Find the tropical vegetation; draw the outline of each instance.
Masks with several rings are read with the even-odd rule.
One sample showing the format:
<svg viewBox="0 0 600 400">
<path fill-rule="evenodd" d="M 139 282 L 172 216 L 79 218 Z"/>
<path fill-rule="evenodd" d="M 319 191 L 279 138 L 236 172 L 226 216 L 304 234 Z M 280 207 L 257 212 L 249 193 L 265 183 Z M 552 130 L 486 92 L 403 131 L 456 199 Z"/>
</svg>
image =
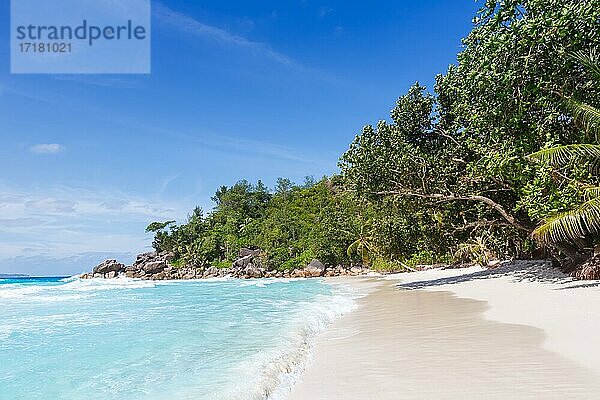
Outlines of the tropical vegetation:
<svg viewBox="0 0 600 400">
<path fill-rule="evenodd" d="M 435 87 L 428 89 L 416 82 L 399 98 L 387 119 L 364 127 L 339 160 L 340 174 L 298 185 L 281 178 L 271 191 L 261 183 L 241 181 L 230 187 L 221 187 L 214 196 L 215 208 L 207 215 L 197 208 L 185 223 L 178 225 L 171 221 L 151 224 L 147 229 L 155 233 L 154 248 L 175 253 L 179 263 L 228 265 L 241 247 L 260 247 L 272 268 L 295 268 L 317 258 L 328 264 L 363 263 L 375 268 L 397 270 L 427 263 L 477 262 L 485 264 L 499 258 L 550 257 L 570 271 L 594 254 L 600 227 L 600 184 L 597 170 L 600 153 L 597 137 L 600 128 L 600 103 L 598 49 L 600 42 L 600 0 L 486 0 L 473 20 L 473 29 L 466 37 L 456 63 L 436 77 Z"/>
</svg>

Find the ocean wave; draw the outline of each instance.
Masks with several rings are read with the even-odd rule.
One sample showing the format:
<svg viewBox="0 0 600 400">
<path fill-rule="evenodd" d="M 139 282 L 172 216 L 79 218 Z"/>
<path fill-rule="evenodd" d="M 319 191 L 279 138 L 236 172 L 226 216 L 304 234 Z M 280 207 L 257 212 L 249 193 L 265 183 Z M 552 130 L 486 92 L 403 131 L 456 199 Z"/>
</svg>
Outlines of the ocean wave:
<svg viewBox="0 0 600 400">
<path fill-rule="evenodd" d="M 265 287 L 272 284 L 279 283 L 288 283 L 297 281 L 306 280 L 306 278 L 262 278 L 258 279 L 239 279 L 240 283 L 240 286 L 248 286 Z"/>
<path fill-rule="evenodd" d="M 8 299 L 15 298 L 20 298 L 33 295 L 42 291 L 43 288 L 36 286 L 26 286 L 24 287 L 20 285 L 14 284 L 7 284 L 0 288 L 0 298 Z"/>
<path fill-rule="evenodd" d="M 265 287 L 272 284 L 279 283 L 288 283 L 298 281 L 306 280 L 306 278 L 270 278 L 248 279 L 242 279 L 234 277 L 230 275 L 227 275 L 222 277 L 204 278 L 184 280 L 163 280 L 153 281 L 155 285 L 159 286 L 166 285 L 176 285 L 194 283 L 205 284 L 229 282 L 238 283 L 240 287 L 246 287 L 250 286 L 261 287 Z"/>
<path fill-rule="evenodd" d="M 51 335 L 60 332 L 63 328 L 82 327 L 87 327 L 105 324 L 100 317 L 71 313 L 66 314 L 33 315 L 21 316 L 4 321 L 0 328 L 0 339 L 7 339 L 12 333 L 30 334 L 33 332 L 42 332 L 46 335 Z"/>
<path fill-rule="evenodd" d="M 74 275 L 72 276 L 60 279 L 59 281 L 62 282 L 70 282 L 80 280 L 79 275 Z"/>
<path fill-rule="evenodd" d="M 154 281 L 145 281 L 127 278 L 107 279 L 77 279 L 65 278 L 67 280 L 60 280 L 60 284 L 42 285 L 4 284 L 0 287 L 0 300 L 18 300 L 30 302 L 53 302 L 77 300 L 81 299 L 85 296 L 80 292 L 90 292 L 117 289 L 131 289 L 155 287 Z"/>
<path fill-rule="evenodd" d="M 60 286 L 56 286 L 63 290 L 82 291 L 96 291 L 101 290 L 124 289 L 149 288 L 157 286 L 156 285 L 155 281 L 132 278 L 119 277 L 114 279 L 104 279 L 100 278 L 96 279 L 77 279 Z"/>
<path fill-rule="evenodd" d="M 29 286 L 31 287 L 22 287 L 0 288 L 0 300 L 18 300 L 30 302 L 52 302 L 78 300 L 82 298 L 82 295 L 70 294 L 66 294 L 58 293 L 47 287 Z"/>
<path fill-rule="evenodd" d="M 161 280 L 153 281 L 157 286 L 166 285 L 177 285 L 189 283 L 205 283 L 203 284 L 212 283 L 219 283 L 233 281 L 237 280 L 237 278 L 234 278 L 229 275 L 225 275 L 227 276 L 219 277 L 207 278 L 189 279 L 183 280 L 179 279 L 169 280 Z"/>
<path fill-rule="evenodd" d="M 234 393 L 230 393 L 230 398 L 243 398 L 249 400 L 283 400 L 302 374 L 310 358 L 316 337 L 341 316 L 353 310 L 358 306 L 356 300 L 365 295 L 349 287 L 340 285 L 332 288 L 333 293 L 326 295 L 318 295 L 310 301 L 302 302 L 297 306 L 293 320 L 296 327 L 285 337 L 281 338 L 279 345 L 266 351 L 260 352 L 239 366 L 239 373 L 247 382 L 253 382 L 250 389 L 243 387 L 236 389 Z M 261 371 L 257 378 L 256 371 Z"/>
<path fill-rule="evenodd" d="M 129 398 L 141 390 L 152 394 L 146 398 L 161 399 L 174 394 L 181 399 L 283 399 L 303 371 L 310 357 L 316 336 L 340 316 L 353 310 L 360 294 L 348 287 L 323 283 L 318 280 L 290 279 L 242 280 L 230 278 L 213 280 L 157 282 L 126 278 L 82 280 L 78 278 L 32 285 L 20 284 L 5 284 L 0 290 L 0 308 L 5 313 L 0 328 L 0 340 L 7 344 L 4 351 L 18 358 L 25 352 L 31 363 L 29 371 L 45 364 L 49 358 L 43 355 L 69 348 L 76 352 L 91 351 L 90 364 L 97 360 L 109 360 L 111 368 L 105 371 L 102 379 L 114 385 L 109 387 L 66 365 L 56 364 L 49 374 L 59 376 L 64 373 L 77 375 L 82 382 L 100 393 L 114 394 L 111 388 L 119 387 L 120 399 Z M 145 289 L 159 285 L 176 285 L 149 292 Z M 41 391 L 55 383 L 41 382 L 36 390 Z M 49 303 L 53 300 L 81 299 L 70 303 Z M 18 363 L 4 369 L 11 371 L 20 368 Z M 15 382 L 11 389 L 17 391 L 23 386 Z M 173 368 L 168 374 L 157 365 Z M 76 393 L 69 398 L 85 398 Z M 102 291 L 121 288 L 109 294 Z M 139 369 L 131 366 L 139 362 Z"/>
<path fill-rule="evenodd" d="M 0 340 L 4 340 L 8 338 L 10 338 L 9 337 L 13 331 L 13 330 L 12 326 L 6 325 L 2 324 L 4 325 L 0 325 Z"/>
</svg>

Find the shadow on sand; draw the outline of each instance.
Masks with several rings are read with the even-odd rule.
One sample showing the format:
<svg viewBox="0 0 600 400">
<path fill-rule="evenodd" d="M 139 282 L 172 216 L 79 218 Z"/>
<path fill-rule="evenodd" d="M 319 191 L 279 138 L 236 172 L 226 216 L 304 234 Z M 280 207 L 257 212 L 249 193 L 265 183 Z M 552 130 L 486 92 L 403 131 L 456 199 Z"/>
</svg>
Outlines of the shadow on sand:
<svg viewBox="0 0 600 400">
<path fill-rule="evenodd" d="M 497 267 L 456 276 L 445 277 L 432 280 L 425 280 L 398 284 L 396 287 L 409 290 L 446 285 L 456 284 L 481 279 L 488 279 L 508 276 L 516 282 L 524 282 L 522 281 L 552 283 L 562 285 L 555 290 L 572 289 L 582 287 L 592 287 L 600 285 L 600 281 L 577 281 L 552 266 L 550 261 L 540 260 L 515 260 L 502 263 Z"/>
</svg>

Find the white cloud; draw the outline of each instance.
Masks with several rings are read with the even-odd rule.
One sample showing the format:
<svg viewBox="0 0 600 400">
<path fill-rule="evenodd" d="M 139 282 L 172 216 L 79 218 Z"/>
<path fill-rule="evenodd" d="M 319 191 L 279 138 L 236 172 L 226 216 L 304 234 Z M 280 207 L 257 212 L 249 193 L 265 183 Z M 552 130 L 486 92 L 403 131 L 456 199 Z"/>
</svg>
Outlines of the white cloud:
<svg viewBox="0 0 600 400">
<path fill-rule="evenodd" d="M 29 148 L 30 151 L 36 154 L 55 154 L 60 152 L 64 150 L 64 146 L 60 144 L 54 143 L 49 143 L 45 144 L 38 144 L 34 145 Z"/>
<path fill-rule="evenodd" d="M 75 203 L 69 200 L 56 199 L 49 197 L 44 197 L 42 198 L 37 198 L 29 200 L 26 200 L 24 204 L 25 208 L 31 212 L 37 212 L 57 214 L 68 214 L 74 212 Z"/>
<path fill-rule="evenodd" d="M 103 260 L 110 258 L 115 258 L 125 263 L 131 263 L 135 258 L 135 253 L 130 252 L 122 253 L 112 251 L 110 252 L 91 252 L 63 257 L 52 257 L 40 255 L 28 256 L 30 255 L 18 255 L 5 259 L 0 266 L 0 273 L 25 273 L 33 276 L 54 275 L 73 275 L 88 271 Z M 2 243 L 0 245 L 0 252 L 3 248 Z"/>
<path fill-rule="evenodd" d="M 178 217 L 188 209 L 181 209 L 179 204 L 169 204 L 159 201 L 152 201 L 120 192 L 103 189 L 92 190 L 68 187 L 56 187 L 51 190 L 36 193 L 4 188 L 0 187 L 0 219 L 5 218 L 56 217 L 96 218 L 101 219 L 111 218 L 118 219 L 123 218 L 129 220 L 143 221 L 153 218 L 169 218 Z"/>
<path fill-rule="evenodd" d="M 165 23 L 179 30 L 187 33 L 205 37 L 227 44 L 236 46 L 253 51 L 265 56 L 278 63 L 289 66 L 299 66 L 297 62 L 290 57 L 274 50 L 264 43 L 253 41 L 241 36 L 232 33 L 224 29 L 203 23 L 185 14 L 173 10 L 161 3 L 153 3 L 153 12 L 158 18 L 161 23 Z"/>
<path fill-rule="evenodd" d="M 317 158 L 315 149 L 301 149 L 288 147 L 280 144 L 264 141 L 248 139 L 235 136 L 229 136 L 221 134 L 206 133 L 199 135 L 181 131 L 176 131 L 156 126 L 151 126 L 143 124 L 132 125 L 137 129 L 142 129 L 159 133 L 162 135 L 168 135 L 178 139 L 195 143 L 211 149 L 222 151 L 229 154 L 234 153 L 252 154 L 258 156 L 265 156 L 269 159 L 274 158 L 296 162 L 304 164 L 316 165 L 327 168 L 331 167 L 331 162 L 321 160 L 334 160 L 338 157 L 338 153 L 332 150 L 330 153 L 319 152 Z"/>
<path fill-rule="evenodd" d="M 193 205 L 182 202 L 168 202 L 158 199 L 149 199 L 106 188 L 80 188 L 56 186 L 49 189 L 16 189 L 0 185 L 0 261 L 16 257 L 33 257 L 60 258 L 77 256 L 89 252 L 109 254 L 135 253 L 148 250 L 152 237 L 144 232 L 145 227 L 152 221 L 174 219 L 182 221 Z"/>
</svg>

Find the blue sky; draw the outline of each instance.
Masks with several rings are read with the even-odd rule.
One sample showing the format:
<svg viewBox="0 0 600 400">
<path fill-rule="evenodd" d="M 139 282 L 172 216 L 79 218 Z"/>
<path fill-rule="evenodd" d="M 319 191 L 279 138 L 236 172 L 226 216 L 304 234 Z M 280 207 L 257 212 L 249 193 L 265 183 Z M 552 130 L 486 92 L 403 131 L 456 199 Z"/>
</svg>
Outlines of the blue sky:
<svg viewBox="0 0 600 400">
<path fill-rule="evenodd" d="M 385 119 L 398 96 L 417 80 L 431 88 L 436 74 L 444 72 L 460 49 L 460 40 L 471 29 L 471 19 L 480 4 L 473 1 L 309 1 L 193 1 L 166 0 L 152 3 L 152 73 L 148 75 L 11 75 L 9 55 L 9 3 L 3 1 L 0 10 L 0 169 L 0 272 L 19 272 L 42 275 L 79 273 L 110 255 L 129 262 L 135 253 L 149 249 L 152 238 L 143 231 L 151 220 L 182 219 L 195 204 L 211 209 L 210 197 L 220 184 L 230 185 L 241 179 L 262 180 L 270 187 L 279 176 L 301 182 L 306 175 L 320 176 L 337 172 L 337 159 L 363 125 Z"/>
</svg>

